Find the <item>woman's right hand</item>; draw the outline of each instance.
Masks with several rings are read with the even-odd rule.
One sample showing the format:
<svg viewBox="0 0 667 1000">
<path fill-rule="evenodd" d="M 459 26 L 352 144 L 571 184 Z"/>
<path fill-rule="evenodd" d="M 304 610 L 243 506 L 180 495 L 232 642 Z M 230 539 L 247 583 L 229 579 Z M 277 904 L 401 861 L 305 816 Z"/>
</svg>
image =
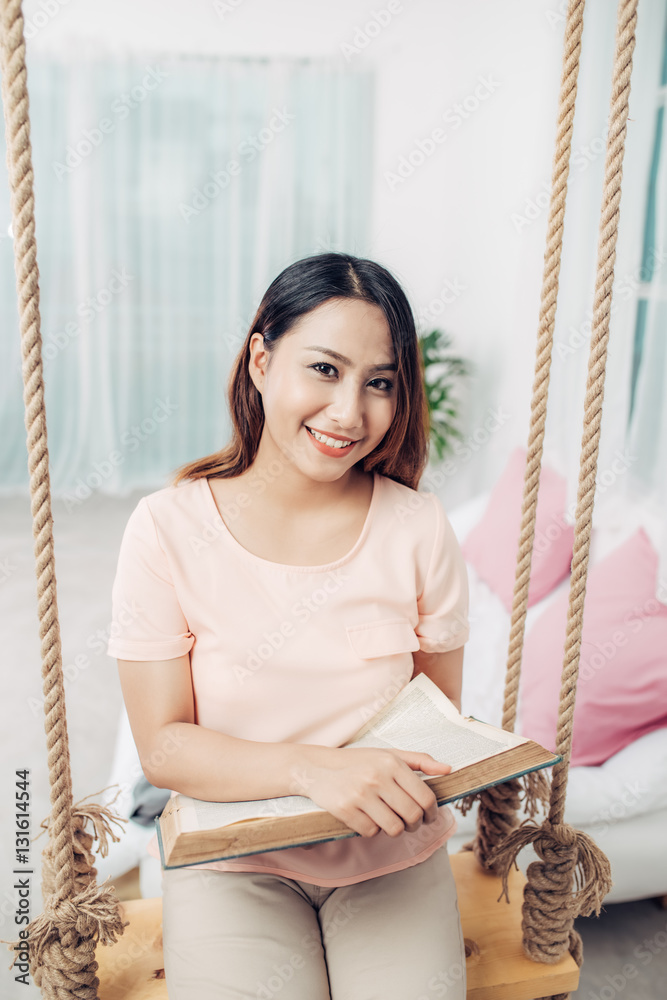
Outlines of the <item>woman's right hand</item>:
<svg viewBox="0 0 667 1000">
<path fill-rule="evenodd" d="M 299 790 L 295 793 L 305 795 L 363 837 L 372 837 L 382 829 L 393 838 L 404 831 L 413 832 L 424 822 L 429 823 L 437 819 L 437 802 L 435 794 L 422 778 L 412 772 L 418 769 L 428 775 L 448 774 L 452 766 L 437 761 L 428 753 L 376 748 L 335 748 L 315 747 L 311 745 L 308 750 L 324 751 L 306 755 L 298 770 Z"/>
</svg>

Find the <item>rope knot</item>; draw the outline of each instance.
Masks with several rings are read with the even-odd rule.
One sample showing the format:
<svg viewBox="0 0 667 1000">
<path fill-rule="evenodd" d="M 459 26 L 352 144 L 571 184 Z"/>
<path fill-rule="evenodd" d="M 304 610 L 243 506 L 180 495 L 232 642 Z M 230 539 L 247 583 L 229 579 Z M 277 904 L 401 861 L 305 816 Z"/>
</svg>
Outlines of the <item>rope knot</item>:
<svg viewBox="0 0 667 1000">
<path fill-rule="evenodd" d="M 94 840 L 98 840 L 100 853 L 104 856 L 108 853 L 109 841 L 120 841 L 111 824 L 127 823 L 127 819 L 115 815 L 109 807 L 117 796 L 106 806 L 81 800 L 71 807 L 69 824 L 73 848 L 72 871 L 73 881 L 68 885 L 64 880 L 56 886 L 57 866 L 53 816 L 42 820 L 41 827 L 50 837 L 42 853 L 43 912 L 27 926 L 31 974 L 36 984 L 49 990 L 52 979 L 59 984 L 63 975 L 93 991 L 97 989 L 95 950 L 97 943 L 107 945 L 115 942 L 129 922 L 123 922 L 119 903 L 109 879 L 99 886 L 95 880 L 94 855 L 91 850 Z M 12 967 L 18 956 L 18 942 L 6 942 L 15 953 Z M 85 828 L 87 824 L 92 825 L 92 831 Z M 96 996 L 95 992 L 81 996 Z"/>
<path fill-rule="evenodd" d="M 91 942 L 92 960 L 94 960 L 94 947 L 98 941 L 105 945 L 115 942 L 130 922 L 122 920 L 118 902 L 111 885 L 106 882 L 98 886 L 92 878 L 85 887 L 72 898 L 53 902 L 53 898 L 45 900 L 44 911 L 29 926 L 29 947 L 31 970 L 34 979 L 37 968 L 47 964 L 46 957 L 55 947 L 57 951 L 69 949 L 75 941 L 78 946 L 87 941 Z"/>
<path fill-rule="evenodd" d="M 509 901 L 508 884 L 509 873 L 522 849 L 532 844 L 540 860 L 528 864 L 523 906 L 523 946 L 527 956 L 536 961 L 556 963 L 568 949 L 576 959 L 581 953 L 581 946 L 573 926 L 575 917 L 582 915 L 599 914 L 602 902 L 612 885 L 610 864 L 606 856 L 588 835 L 568 824 L 547 819 L 539 826 L 529 818 L 509 834 L 503 843 L 493 851 L 490 860 L 502 880 L 503 890 L 500 897 Z"/>
</svg>

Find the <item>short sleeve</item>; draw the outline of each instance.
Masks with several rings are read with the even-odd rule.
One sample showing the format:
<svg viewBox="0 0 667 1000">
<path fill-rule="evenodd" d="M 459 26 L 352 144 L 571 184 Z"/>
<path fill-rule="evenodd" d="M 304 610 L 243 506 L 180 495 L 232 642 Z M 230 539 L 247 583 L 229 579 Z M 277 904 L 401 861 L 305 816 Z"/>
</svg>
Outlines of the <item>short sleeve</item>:
<svg viewBox="0 0 667 1000">
<path fill-rule="evenodd" d="M 415 631 L 419 640 L 420 649 L 429 653 L 450 651 L 465 644 L 469 637 L 469 623 L 468 619 L 469 595 L 467 568 L 460 546 L 450 522 L 437 496 L 430 493 L 436 509 L 436 526 L 430 562 L 422 592 L 417 601 L 419 617 Z"/>
<path fill-rule="evenodd" d="M 155 523 L 147 499 L 143 497 L 130 516 L 122 538 L 115 577 L 112 589 L 112 617 L 107 654 L 116 658 L 142 661 L 176 658 L 189 651 L 195 641 L 177 598 L 166 554 L 160 544 Z"/>
</svg>

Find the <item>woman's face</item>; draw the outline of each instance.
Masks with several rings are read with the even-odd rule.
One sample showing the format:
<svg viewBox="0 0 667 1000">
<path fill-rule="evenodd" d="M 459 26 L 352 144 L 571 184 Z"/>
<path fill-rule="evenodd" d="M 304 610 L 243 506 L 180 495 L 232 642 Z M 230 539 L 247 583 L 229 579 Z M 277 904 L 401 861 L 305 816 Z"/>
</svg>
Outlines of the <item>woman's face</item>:
<svg viewBox="0 0 667 1000">
<path fill-rule="evenodd" d="M 271 356 L 264 350 L 261 333 L 253 333 L 250 343 L 250 374 L 262 397 L 265 419 L 260 447 L 263 457 L 270 460 L 280 452 L 290 458 L 300 470 L 312 478 L 322 481 L 336 480 L 377 447 L 390 427 L 396 411 L 395 359 L 388 322 L 379 306 L 356 299 L 336 298 L 328 301 L 300 318 L 291 330 L 281 338 Z M 338 449 L 317 441 L 309 428 L 325 436 L 355 443 Z"/>
</svg>

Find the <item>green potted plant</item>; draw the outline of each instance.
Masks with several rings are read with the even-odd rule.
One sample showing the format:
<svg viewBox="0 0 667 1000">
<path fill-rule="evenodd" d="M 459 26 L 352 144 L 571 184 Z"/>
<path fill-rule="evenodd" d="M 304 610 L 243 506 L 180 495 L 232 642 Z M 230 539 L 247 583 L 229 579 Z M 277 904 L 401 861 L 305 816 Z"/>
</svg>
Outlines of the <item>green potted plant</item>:
<svg viewBox="0 0 667 1000">
<path fill-rule="evenodd" d="M 423 375 L 430 417 L 431 439 L 439 461 L 452 450 L 453 438 L 461 439 L 462 435 L 457 423 L 459 415 L 458 405 L 455 393 L 459 379 L 471 374 L 471 367 L 465 359 L 448 354 L 452 341 L 451 336 L 439 329 L 433 329 L 430 333 L 419 335 Z"/>
</svg>

